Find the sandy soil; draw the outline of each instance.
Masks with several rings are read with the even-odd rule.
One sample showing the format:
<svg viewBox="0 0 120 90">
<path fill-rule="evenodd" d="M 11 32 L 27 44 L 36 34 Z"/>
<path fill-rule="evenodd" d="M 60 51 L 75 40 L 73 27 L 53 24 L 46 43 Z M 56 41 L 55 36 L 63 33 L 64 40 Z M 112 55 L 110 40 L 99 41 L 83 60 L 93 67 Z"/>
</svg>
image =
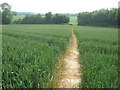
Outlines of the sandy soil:
<svg viewBox="0 0 120 90">
<path fill-rule="evenodd" d="M 78 47 L 77 40 L 75 34 L 73 33 L 73 29 L 72 31 L 72 37 L 69 45 L 67 49 L 67 52 L 63 60 L 64 60 L 65 64 L 62 70 L 61 69 L 62 73 L 61 71 L 62 78 L 59 80 L 58 84 L 58 88 L 80 88 L 81 77 L 79 76 L 81 76 L 79 60 L 78 57 L 79 59 L 78 55 L 79 57 Z"/>
</svg>

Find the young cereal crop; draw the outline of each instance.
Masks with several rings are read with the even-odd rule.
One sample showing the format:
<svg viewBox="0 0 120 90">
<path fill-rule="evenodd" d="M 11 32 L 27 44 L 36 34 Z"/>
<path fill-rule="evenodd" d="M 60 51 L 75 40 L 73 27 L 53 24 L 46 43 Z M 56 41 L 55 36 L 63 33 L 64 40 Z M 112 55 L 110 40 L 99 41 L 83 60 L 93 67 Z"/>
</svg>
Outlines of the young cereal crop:
<svg viewBox="0 0 120 90">
<path fill-rule="evenodd" d="M 2 38 L 3 41 L 2 42 L 3 49 L 2 50 L 2 87 L 5 88 L 44 88 L 49 87 L 51 78 L 53 77 L 54 70 L 56 69 L 56 65 L 59 59 L 59 56 L 65 52 L 67 43 L 68 43 L 71 36 L 71 27 L 67 26 L 55 25 L 3 25 Z"/>
<path fill-rule="evenodd" d="M 120 87 L 120 85 L 118 73 L 118 38 L 118 30 L 115 28 L 108 28 L 90 27 L 84 27 L 78 26 L 80 27 L 75 27 L 75 33 L 76 33 L 79 45 L 80 57 L 81 58 L 80 61 L 82 65 L 82 74 L 83 72 L 82 79 L 82 84 L 84 88 L 116 88 Z"/>
</svg>

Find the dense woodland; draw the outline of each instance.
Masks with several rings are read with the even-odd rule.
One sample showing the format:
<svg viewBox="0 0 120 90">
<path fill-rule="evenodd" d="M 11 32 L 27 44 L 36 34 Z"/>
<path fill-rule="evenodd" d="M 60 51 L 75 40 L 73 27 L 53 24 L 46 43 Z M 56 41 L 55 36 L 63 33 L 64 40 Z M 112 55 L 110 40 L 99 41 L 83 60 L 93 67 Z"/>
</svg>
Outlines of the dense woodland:
<svg viewBox="0 0 120 90">
<path fill-rule="evenodd" d="M 101 26 L 105 27 L 103 26 L 117 27 L 118 25 L 118 19 L 119 21 L 118 17 L 120 16 L 120 7 L 119 9 L 117 8 L 113 8 L 109 10 L 108 9 L 104 9 L 98 10 L 91 12 L 83 12 L 78 14 L 78 25 L 86 26 L 84 25 L 91 26 Z"/>
<path fill-rule="evenodd" d="M 69 21 L 69 17 L 68 15 L 60 14 L 53 14 L 50 12 L 45 14 L 44 16 L 40 14 L 27 15 L 22 19 L 15 20 L 12 22 L 12 18 L 15 14 L 15 13 L 11 11 L 11 7 L 8 3 L 4 3 L 0 5 L 1 8 L 0 15 L 2 15 L 2 18 L 0 18 L 2 22 L 2 24 L 10 24 L 11 22 L 16 24 L 61 24 L 68 23 Z M 98 10 L 91 12 L 85 12 L 79 13 L 77 17 L 78 17 L 78 25 L 85 26 L 95 26 L 110 27 L 116 27 L 118 26 L 118 22 L 120 22 L 120 8 L 111 8 L 113 9 L 108 10 L 110 9 L 104 9 Z"/>
<path fill-rule="evenodd" d="M 21 24 L 59 24 L 68 23 L 69 21 L 69 17 L 65 15 L 61 14 L 57 14 L 53 15 L 52 14 L 51 12 L 48 13 L 47 14 L 46 12 L 45 17 L 41 16 L 40 14 L 34 15 L 27 15 L 22 19 L 17 20 L 12 23 Z"/>
</svg>

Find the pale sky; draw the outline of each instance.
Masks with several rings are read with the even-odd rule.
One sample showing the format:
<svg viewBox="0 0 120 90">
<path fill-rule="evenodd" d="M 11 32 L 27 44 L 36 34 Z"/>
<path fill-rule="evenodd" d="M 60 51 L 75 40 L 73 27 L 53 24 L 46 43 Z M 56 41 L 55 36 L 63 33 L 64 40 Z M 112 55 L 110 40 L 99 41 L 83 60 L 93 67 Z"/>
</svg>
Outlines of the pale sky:
<svg viewBox="0 0 120 90">
<path fill-rule="evenodd" d="M 97 10 L 103 8 L 107 9 L 108 7 L 108 9 L 118 7 L 118 3 L 120 0 L 0 0 L 0 3 L 6 2 L 10 4 L 12 7 L 12 11 L 23 12 L 38 12 L 45 13 L 50 11 L 54 13 L 77 13 L 85 11 L 90 11 Z"/>
</svg>

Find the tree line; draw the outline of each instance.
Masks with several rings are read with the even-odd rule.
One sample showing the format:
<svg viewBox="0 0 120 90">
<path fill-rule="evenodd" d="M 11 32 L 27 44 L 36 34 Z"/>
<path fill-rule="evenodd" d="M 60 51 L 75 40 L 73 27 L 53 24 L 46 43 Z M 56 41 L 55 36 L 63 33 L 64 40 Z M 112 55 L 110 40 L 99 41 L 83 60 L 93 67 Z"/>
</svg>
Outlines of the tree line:
<svg viewBox="0 0 120 90">
<path fill-rule="evenodd" d="M 104 9 L 98 10 L 91 12 L 85 12 L 79 13 L 77 17 L 78 17 L 78 25 L 84 26 L 88 25 L 86 26 L 101 26 L 106 27 L 106 26 L 110 27 L 108 26 L 113 27 L 117 27 L 118 25 L 119 19 L 118 18 L 120 15 L 120 8 L 113 8 L 109 10 L 108 9 Z"/>
<path fill-rule="evenodd" d="M 66 15 L 61 14 L 57 14 L 53 15 L 50 11 L 49 13 L 46 13 L 44 17 L 39 14 L 35 15 L 26 15 L 23 19 L 19 19 L 13 22 L 13 23 L 20 24 L 59 24 L 68 23 L 69 21 L 69 17 Z"/>
<path fill-rule="evenodd" d="M 46 13 L 44 17 L 39 14 L 35 15 L 27 15 L 22 19 L 20 19 L 13 21 L 13 23 L 18 24 L 59 24 L 68 23 L 69 21 L 69 17 L 67 15 L 61 14 L 57 14 L 53 15 L 50 11 L 49 13 Z M 10 24 L 12 22 L 13 16 L 13 15 L 16 13 L 11 11 L 11 6 L 7 3 L 2 3 L 4 4 L 0 4 L 0 14 L 1 18 L 0 16 L 0 21 L 2 21 L 2 24 Z"/>
<path fill-rule="evenodd" d="M 50 12 L 45 14 L 45 16 L 40 15 L 42 14 L 32 15 L 26 15 L 23 19 L 19 19 L 12 22 L 13 16 L 14 15 L 16 15 L 14 14 L 16 13 L 11 11 L 11 6 L 7 3 L 2 3 L 4 4 L 0 4 L 0 24 L 10 24 L 11 22 L 17 24 L 59 24 L 68 23 L 69 21 L 69 17 L 68 15 L 60 14 L 53 14 Z M 98 10 L 91 12 L 85 12 L 79 13 L 77 17 L 78 17 L 78 25 L 85 26 L 85 25 L 88 26 L 106 26 L 115 27 L 120 26 L 120 25 L 118 25 L 120 21 L 120 8 L 113 8 L 109 10 L 108 9 L 104 9 Z"/>
</svg>

